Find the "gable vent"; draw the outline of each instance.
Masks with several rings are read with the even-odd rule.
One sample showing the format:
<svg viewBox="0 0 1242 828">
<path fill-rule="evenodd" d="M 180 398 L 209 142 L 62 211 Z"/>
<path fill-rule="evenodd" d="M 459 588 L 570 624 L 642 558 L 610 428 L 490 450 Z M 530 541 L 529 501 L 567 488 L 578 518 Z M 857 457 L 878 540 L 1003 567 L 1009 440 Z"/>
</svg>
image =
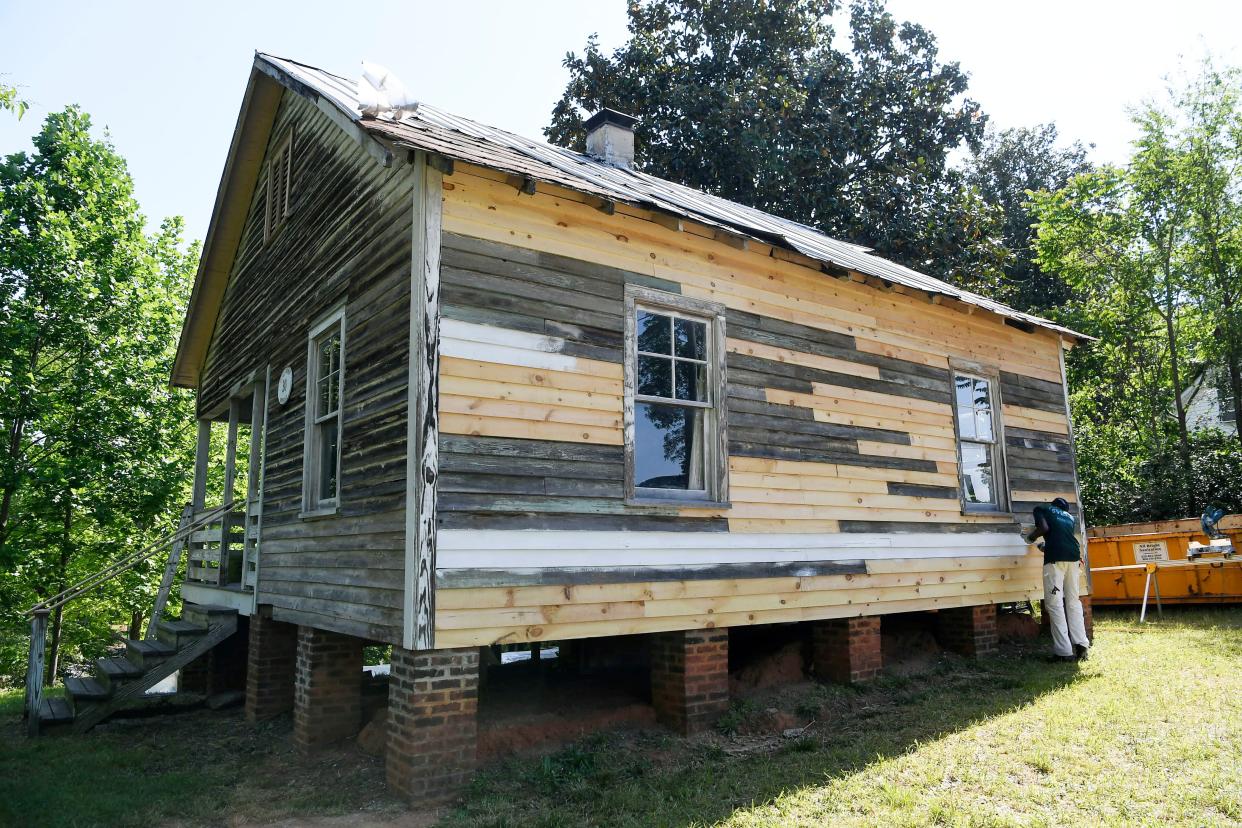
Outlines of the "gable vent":
<svg viewBox="0 0 1242 828">
<path fill-rule="evenodd" d="M 265 242 L 271 238 L 280 227 L 289 214 L 290 206 L 292 166 L 292 131 L 280 143 L 270 157 L 268 165 L 266 210 L 265 219 Z"/>
</svg>

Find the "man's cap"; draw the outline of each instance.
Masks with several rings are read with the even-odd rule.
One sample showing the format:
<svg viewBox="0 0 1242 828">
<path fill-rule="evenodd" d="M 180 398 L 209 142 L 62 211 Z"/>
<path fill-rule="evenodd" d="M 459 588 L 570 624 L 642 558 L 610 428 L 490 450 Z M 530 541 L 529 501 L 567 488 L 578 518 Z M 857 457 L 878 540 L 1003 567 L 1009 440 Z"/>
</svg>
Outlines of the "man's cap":
<svg viewBox="0 0 1242 828">
<path fill-rule="evenodd" d="M 1069 511 L 1069 504 L 1067 500 L 1061 497 L 1058 497 L 1052 500 L 1051 504 L 1055 507 L 1064 511 Z"/>
</svg>

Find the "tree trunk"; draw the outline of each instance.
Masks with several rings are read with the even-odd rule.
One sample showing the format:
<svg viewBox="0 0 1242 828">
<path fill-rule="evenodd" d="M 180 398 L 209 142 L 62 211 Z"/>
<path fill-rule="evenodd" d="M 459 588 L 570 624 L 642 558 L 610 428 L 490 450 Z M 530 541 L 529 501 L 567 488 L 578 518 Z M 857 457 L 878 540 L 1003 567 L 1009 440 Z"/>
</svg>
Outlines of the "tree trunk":
<svg viewBox="0 0 1242 828">
<path fill-rule="evenodd" d="M 1175 319 L 1176 307 L 1169 275 L 1169 268 L 1166 260 L 1165 301 L 1162 313 L 1165 322 L 1169 348 L 1170 376 L 1173 387 L 1173 396 L 1178 426 L 1179 455 L 1183 470 L 1184 486 L 1183 491 L 1187 493 L 1187 501 L 1183 505 L 1194 511 L 1193 495 L 1189 490 L 1193 476 L 1186 412 L 1182 397 L 1183 389 L 1179 365 L 1179 345 Z"/>
<path fill-rule="evenodd" d="M 7 543 L 12 503 L 17 489 L 17 472 L 22 453 L 25 427 L 27 422 L 27 410 L 31 394 L 28 387 L 19 396 L 15 411 L 11 413 L 13 419 L 9 428 L 7 451 L 7 462 L 11 476 L 0 494 L 0 551 Z M 31 345 L 29 364 L 32 377 L 37 375 L 38 361 L 41 349 L 41 340 L 37 336 Z"/>
<path fill-rule="evenodd" d="M 44 685 L 51 688 L 55 683 L 58 670 L 63 624 L 63 605 L 57 607 L 53 613 L 51 642 L 48 653 L 48 668 L 44 675 Z"/>
<path fill-rule="evenodd" d="M 135 610 L 131 612 L 131 617 L 127 632 L 127 638 L 134 640 L 140 640 L 142 633 L 142 626 L 145 619 L 145 613 L 141 610 Z"/>
<path fill-rule="evenodd" d="M 67 569 L 71 554 L 71 534 L 73 507 L 71 491 L 66 491 L 63 518 L 61 547 L 58 565 L 56 594 L 62 592 L 67 586 Z M 49 651 L 49 668 L 45 676 L 46 686 L 52 686 L 57 674 L 61 647 L 63 624 L 63 604 L 55 609 L 52 621 L 52 639 Z"/>
<path fill-rule="evenodd" d="M 1242 373 L 1240 369 L 1237 349 L 1231 346 L 1228 352 L 1227 359 L 1230 384 L 1233 397 L 1233 413 L 1235 429 L 1237 438 L 1242 442 L 1242 423 L 1239 416 L 1239 409 L 1242 409 Z"/>
</svg>

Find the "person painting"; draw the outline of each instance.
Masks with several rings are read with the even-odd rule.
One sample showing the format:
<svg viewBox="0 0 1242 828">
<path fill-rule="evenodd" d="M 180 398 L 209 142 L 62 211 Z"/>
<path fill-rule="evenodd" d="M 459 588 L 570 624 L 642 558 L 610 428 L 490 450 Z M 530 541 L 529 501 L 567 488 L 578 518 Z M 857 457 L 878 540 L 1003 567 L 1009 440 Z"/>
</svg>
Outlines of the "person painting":
<svg viewBox="0 0 1242 828">
<path fill-rule="evenodd" d="M 1058 497 L 1049 504 L 1036 506 L 1033 512 L 1036 528 L 1026 536 L 1027 543 L 1034 543 L 1042 536 L 1045 540 L 1043 548 L 1044 611 L 1048 614 L 1053 641 L 1054 660 L 1081 660 L 1087 658 L 1090 646 L 1085 629 L 1083 609 L 1079 595 L 1081 549 L 1076 534 L 1076 519 L 1069 511 L 1069 503 L 1063 498 Z"/>
</svg>

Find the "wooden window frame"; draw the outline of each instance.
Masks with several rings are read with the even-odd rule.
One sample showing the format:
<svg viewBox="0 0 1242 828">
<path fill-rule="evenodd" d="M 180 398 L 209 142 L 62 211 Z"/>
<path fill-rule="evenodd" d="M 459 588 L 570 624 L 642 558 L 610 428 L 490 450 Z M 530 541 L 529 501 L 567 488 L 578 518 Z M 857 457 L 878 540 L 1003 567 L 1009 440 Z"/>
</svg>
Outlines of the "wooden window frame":
<svg viewBox="0 0 1242 828">
<path fill-rule="evenodd" d="M 625 287 L 624 304 L 625 321 L 624 360 L 624 407 L 625 503 L 632 505 L 674 505 L 684 507 L 729 508 L 729 498 L 726 387 L 725 308 L 722 304 L 629 284 Z M 706 363 L 708 402 L 678 401 L 637 395 L 637 343 L 636 316 L 639 309 L 708 323 Z M 687 490 L 642 488 L 635 486 L 635 460 L 636 404 L 646 402 L 698 408 L 704 411 L 704 490 Z"/>
<path fill-rule="evenodd" d="M 303 501 L 301 518 L 312 518 L 333 515 L 339 511 L 342 498 L 341 468 L 343 451 L 345 395 L 346 389 L 346 356 L 347 352 L 345 307 L 339 307 L 323 317 L 309 331 L 307 342 L 307 357 L 304 440 Z M 318 347 L 325 335 L 333 332 L 339 334 L 340 350 L 340 366 L 338 372 L 336 473 L 337 487 L 335 497 L 324 499 L 319 496 L 321 470 L 320 459 L 321 453 L 319 425 L 329 420 L 318 412 Z"/>
<path fill-rule="evenodd" d="M 267 164 L 264 244 L 268 243 L 285 224 L 285 219 L 289 216 L 291 195 L 293 130 L 291 130 L 276 144 Z M 283 174 L 280 178 L 281 193 L 277 192 L 277 179 L 274 174 L 278 165 L 283 167 Z"/>
<path fill-rule="evenodd" d="M 963 360 L 951 359 L 949 363 L 949 387 L 952 412 L 957 468 L 956 472 L 959 500 L 963 514 L 974 514 L 1012 516 L 1012 501 L 1009 481 L 1003 413 L 1003 401 L 1000 384 L 1000 372 L 997 367 Z M 959 375 L 988 382 L 991 405 L 993 436 L 991 443 L 996 495 L 996 503 L 981 504 L 968 501 L 963 478 L 963 465 L 962 448 L 963 442 L 989 445 L 988 441 L 962 437 L 956 394 L 956 380 Z"/>
</svg>

